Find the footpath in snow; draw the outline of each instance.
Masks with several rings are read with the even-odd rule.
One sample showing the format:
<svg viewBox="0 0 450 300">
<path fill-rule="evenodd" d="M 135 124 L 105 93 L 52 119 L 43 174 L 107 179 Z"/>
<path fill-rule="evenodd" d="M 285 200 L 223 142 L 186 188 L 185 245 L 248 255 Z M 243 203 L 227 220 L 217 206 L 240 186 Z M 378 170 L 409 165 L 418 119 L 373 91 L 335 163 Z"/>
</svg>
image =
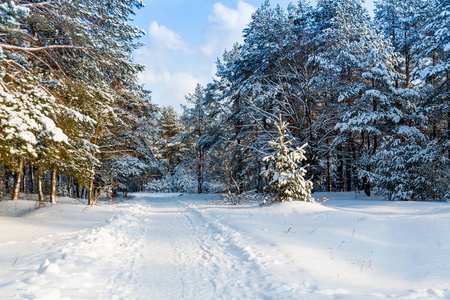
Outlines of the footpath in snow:
<svg viewBox="0 0 450 300">
<path fill-rule="evenodd" d="M 450 204 L 444 203 L 390 202 L 366 198 L 359 194 L 357 200 L 354 193 L 315 194 L 316 198 L 328 197 L 326 204 L 295 202 L 262 207 L 251 203 L 234 206 L 221 202 L 219 197 L 214 195 L 186 196 L 141 193 L 135 199 L 93 207 L 89 207 L 66 199 L 63 203 L 36 209 L 33 201 L 0 201 L 0 299 L 387 299 L 450 299 Z"/>
</svg>

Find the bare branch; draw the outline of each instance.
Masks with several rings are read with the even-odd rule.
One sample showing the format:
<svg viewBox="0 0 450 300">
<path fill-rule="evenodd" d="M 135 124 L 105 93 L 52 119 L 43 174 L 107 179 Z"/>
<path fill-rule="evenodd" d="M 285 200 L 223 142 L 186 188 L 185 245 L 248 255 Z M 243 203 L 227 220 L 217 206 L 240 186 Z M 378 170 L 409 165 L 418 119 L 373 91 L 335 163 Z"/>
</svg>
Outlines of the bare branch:
<svg viewBox="0 0 450 300">
<path fill-rule="evenodd" d="M 97 146 L 100 148 L 108 148 L 113 147 L 124 146 L 129 145 L 133 142 L 125 142 L 127 143 L 123 143 L 112 145 Z"/>
<path fill-rule="evenodd" d="M 44 51 L 46 54 L 53 62 L 58 68 L 63 75 L 63 76 L 67 78 L 67 77 L 64 72 L 61 68 L 59 64 L 58 65 L 58 61 L 57 63 L 48 52 L 49 51 Z"/>
<path fill-rule="evenodd" d="M 9 64 L 15 65 L 17 67 L 21 69 L 26 69 L 25 67 L 16 62 L 12 60 L 7 60 L 6 62 Z"/>
<path fill-rule="evenodd" d="M 133 152 L 136 152 L 136 150 L 131 150 L 133 149 L 126 150 L 127 149 L 123 150 L 119 150 L 103 151 L 99 152 L 102 154 L 109 154 L 118 153 L 131 152 L 129 153 Z"/>
</svg>

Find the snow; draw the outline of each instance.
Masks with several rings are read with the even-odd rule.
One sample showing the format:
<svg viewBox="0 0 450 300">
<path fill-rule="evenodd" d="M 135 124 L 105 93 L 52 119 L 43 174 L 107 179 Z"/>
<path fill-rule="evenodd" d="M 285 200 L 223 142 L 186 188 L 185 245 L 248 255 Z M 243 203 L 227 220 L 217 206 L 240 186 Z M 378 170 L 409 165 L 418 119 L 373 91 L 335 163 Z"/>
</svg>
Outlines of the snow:
<svg viewBox="0 0 450 300">
<path fill-rule="evenodd" d="M 53 141 L 58 142 L 63 142 L 68 143 L 68 137 L 63 132 L 60 128 L 56 127 L 56 125 L 53 121 L 53 120 L 45 116 L 41 116 L 39 119 L 46 131 L 50 134 Z"/>
<path fill-rule="evenodd" d="M 60 203 L 38 208 L 35 201 L 0 201 L 0 299 L 7 299 L 348 299 L 450 299 L 450 235 L 450 207 L 448 203 L 402 202 L 390 202 L 353 193 L 314 193 L 314 197 L 319 200 L 330 199 L 323 203 L 291 202 L 262 206 L 252 203 L 233 205 L 224 203 L 218 195 L 139 194 L 133 199 L 91 207 L 67 198 L 60 199 Z"/>
</svg>

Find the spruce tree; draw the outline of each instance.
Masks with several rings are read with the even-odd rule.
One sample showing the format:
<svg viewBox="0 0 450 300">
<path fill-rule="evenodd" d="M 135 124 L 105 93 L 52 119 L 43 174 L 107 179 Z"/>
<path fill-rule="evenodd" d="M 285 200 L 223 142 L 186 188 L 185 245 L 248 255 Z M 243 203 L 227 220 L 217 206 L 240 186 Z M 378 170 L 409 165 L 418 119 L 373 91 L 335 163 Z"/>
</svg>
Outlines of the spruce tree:
<svg viewBox="0 0 450 300">
<path fill-rule="evenodd" d="M 276 126 L 278 136 L 276 140 L 269 142 L 269 144 L 276 152 L 263 158 L 263 162 L 267 163 L 267 169 L 261 173 L 267 180 L 267 185 L 264 192 L 269 196 L 269 202 L 282 202 L 295 200 L 311 202 L 315 200 L 311 196 L 311 191 L 313 188 L 313 183 L 309 180 L 305 180 L 306 169 L 299 165 L 302 161 L 306 159 L 304 149 L 308 144 L 304 144 L 302 147 L 295 149 L 291 148 L 292 140 L 286 140 L 289 136 L 287 130 L 288 123 L 284 122 L 280 114 L 279 122 Z"/>
</svg>

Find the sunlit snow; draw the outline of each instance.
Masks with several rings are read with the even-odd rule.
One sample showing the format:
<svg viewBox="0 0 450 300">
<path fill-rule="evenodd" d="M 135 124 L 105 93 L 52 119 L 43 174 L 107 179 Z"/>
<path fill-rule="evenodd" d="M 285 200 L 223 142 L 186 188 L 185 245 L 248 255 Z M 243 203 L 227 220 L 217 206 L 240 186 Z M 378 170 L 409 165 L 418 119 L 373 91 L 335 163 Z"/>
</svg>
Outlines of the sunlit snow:
<svg viewBox="0 0 450 300">
<path fill-rule="evenodd" d="M 292 202 L 260 207 L 255 203 L 232 205 L 222 202 L 220 196 L 208 195 L 142 194 L 133 199 L 89 208 L 76 200 L 60 199 L 58 204 L 37 209 L 35 201 L 0 201 L 0 298 L 29 299 L 339 299 L 441 299 L 450 297 L 450 250 L 450 208 L 448 203 L 390 202 L 353 193 L 315 193 L 315 198 L 322 201 L 330 198 L 323 205 L 318 203 Z"/>
</svg>

